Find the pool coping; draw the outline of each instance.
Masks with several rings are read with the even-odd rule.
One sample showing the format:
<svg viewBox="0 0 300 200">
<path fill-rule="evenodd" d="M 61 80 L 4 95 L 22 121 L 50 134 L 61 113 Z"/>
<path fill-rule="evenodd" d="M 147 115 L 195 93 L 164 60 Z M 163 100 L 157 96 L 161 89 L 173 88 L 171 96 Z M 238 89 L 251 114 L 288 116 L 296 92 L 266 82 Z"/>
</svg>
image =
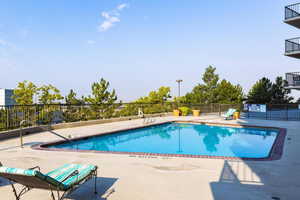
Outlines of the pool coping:
<svg viewBox="0 0 300 200">
<path fill-rule="evenodd" d="M 60 149 L 62 148 L 48 148 L 47 146 L 57 145 L 65 142 L 65 140 L 57 140 L 50 142 L 48 142 L 31 146 L 32 149 L 36 150 L 40 150 L 56 152 L 62 152 L 93 153 L 120 154 L 124 155 L 149 156 L 174 157 L 197 158 L 221 159 L 232 160 L 239 160 L 262 161 L 270 161 L 282 159 L 281 158 L 283 154 L 283 150 L 285 139 L 287 132 L 285 128 L 275 127 L 262 126 L 239 124 L 234 124 L 214 122 L 197 121 L 189 120 L 183 121 L 185 120 L 174 120 L 172 121 L 164 122 L 152 124 L 148 124 L 146 125 L 120 129 L 86 136 L 77 137 L 69 140 L 75 141 L 97 136 L 113 134 L 118 132 L 125 131 L 134 130 L 147 127 L 160 125 L 168 123 L 187 123 L 208 125 L 215 126 L 237 127 L 241 128 L 245 127 L 246 128 L 252 128 L 273 129 L 278 130 L 278 134 L 273 144 L 269 154 L 267 157 L 259 158 L 239 157 L 217 156 L 200 155 L 178 154 L 171 154 L 155 153 L 133 152 L 108 151 L 88 150 Z"/>
</svg>

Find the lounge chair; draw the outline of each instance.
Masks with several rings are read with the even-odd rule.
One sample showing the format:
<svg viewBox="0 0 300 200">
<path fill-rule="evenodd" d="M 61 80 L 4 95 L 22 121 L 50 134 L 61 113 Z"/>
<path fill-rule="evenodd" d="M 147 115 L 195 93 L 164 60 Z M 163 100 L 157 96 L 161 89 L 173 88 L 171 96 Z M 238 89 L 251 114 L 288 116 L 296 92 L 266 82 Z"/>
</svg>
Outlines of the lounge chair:
<svg viewBox="0 0 300 200">
<path fill-rule="evenodd" d="M 232 119 L 233 117 L 233 115 L 236 111 L 236 109 L 234 109 L 230 108 L 226 113 L 221 116 L 224 117 L 225 120 Z"/>
<path fill-rule="evenodd" d="M 0 167 L 0 176 L 9 180 L 13 190 L 16 200 L 20 200 L 21 196 L 29 191 L 34 188 L 41 189 L 50 190 L 52 199 L 56 200 L 54 193 L 56 190 L 57 194 L 57 200 L 61 200 L 65 198 L 68 194 L 76 189 L 80 185 L 84 183 L 90 179 L 94 177 L 95 181 L 94 186 L 95 195 L 97 193 L 96 189 L 97 167 L 98 166 L 90 165 L 70 164 L 66 164 L 48 173 L 44 174 L 40 172 L 40 168 L 38 166 L 33 168 L 27 169 L 9 168 L 4 166 Z M 14 183 L 18 183 L 24 186 L 22 188 L 18 193 L 14 185 Z M 59 194 L 63 191 L 62 195 Z"/>
</svg>

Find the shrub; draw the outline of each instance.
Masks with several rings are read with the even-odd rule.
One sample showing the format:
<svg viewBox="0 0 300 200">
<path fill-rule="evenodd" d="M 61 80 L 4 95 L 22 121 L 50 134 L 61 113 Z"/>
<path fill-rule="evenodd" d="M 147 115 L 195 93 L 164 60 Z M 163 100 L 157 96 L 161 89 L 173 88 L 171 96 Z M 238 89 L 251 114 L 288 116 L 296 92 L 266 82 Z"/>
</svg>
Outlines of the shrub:
<svg viewBox="0 0 300 200">
<path fill-rule="evenodd" d="M 181 112 L 182 116 L 187 116 L 190 112 L 190 108 L 186 107 L 179 107 L 179 109 Z"/>
</svg>

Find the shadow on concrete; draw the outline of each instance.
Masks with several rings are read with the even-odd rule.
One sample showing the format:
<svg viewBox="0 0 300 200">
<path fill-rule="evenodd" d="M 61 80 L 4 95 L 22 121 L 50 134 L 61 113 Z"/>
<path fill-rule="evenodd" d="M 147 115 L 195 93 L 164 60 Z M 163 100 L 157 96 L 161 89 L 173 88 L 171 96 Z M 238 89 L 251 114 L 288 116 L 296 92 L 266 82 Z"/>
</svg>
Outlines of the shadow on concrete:
<svg viewBox="0 0 300 200">
<path fill-rule="evenodd" d="M 225 160 L 221 174 L 218 182 L 211 182 L 210 185 L 214 200 L 225 200 L 223 199 L 236 200 L 244 199 L 251 200 L 280 200 L 299 199 L 300 192 L 296 189 L 298 185 L 296 181 L 299 173 L 296 173 L 298 169 L 296 163 L 294 166 L 286 160 L 283 162 L 279 160 L 269 161 L 256 161 L 234 160 Z M 237 123 L 243 125 L 250 125 L 265 126 L 262 124 L 270 124 L 270 126 L 279 127 L 283 125 L 277 122 L 271 123 L 270 120 L 255 120 L 243 119 Z M 295 180 L 285 178 L 285 174 L 291 176 L 291 172 L 295 174 Z M 297 127 L 294 123 L 291 122 L 290 125 Z"/>
<path fill-rule="evenodd" d="M 111 194 L 112 195 L 115 191 L 115 188 L 114 190 L 113 186 L 118 179 L 119 178 L 102 177 L 98 177 L 97 180 L 97 194 L 94 193 L 94 179 L 92 179 L 67 196 L 68 199 L 75 200 L 107 200 Z"/>
<path fill-rule="evenodd" d="M 0 187 L 10 185 L 10 182 L 6 179 L 0 177 Z"/>
<path fill-rule="evenodd" d="M 252 168 L 248 166 L 248 164 L 243 161 L 231 161 L 225 160 L 221 175 L 218 182 L 214 182 L 210 183 L 210 186 L 215 200 L 221 200 L 228 199 L 237 200 L 241 199 L 254 200 L 262 199 L 267 200 L 269 199 L 272 200 L 271 195 L 266 192 L 265 189 L 264 183 L 262 183 L 259 176 L 253 172 Z"/>
</svg>

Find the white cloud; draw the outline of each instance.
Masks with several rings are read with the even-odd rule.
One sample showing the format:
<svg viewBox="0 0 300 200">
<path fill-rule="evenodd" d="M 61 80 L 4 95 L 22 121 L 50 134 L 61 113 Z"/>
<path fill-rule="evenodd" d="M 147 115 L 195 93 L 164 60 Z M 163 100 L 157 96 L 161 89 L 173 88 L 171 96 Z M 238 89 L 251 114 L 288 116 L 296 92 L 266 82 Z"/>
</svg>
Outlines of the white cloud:
<svg viewBox="0 0 300 200">
<path fill-rule="evenodd" d="M 0 47 L 7 49 L 14 49 L 17 47 L 15 45 L 5 40 L 1 39 L 0 40 Z"/>
<path fill-rule="evenodd" d="M 101 15 L 104 19 L 104 21 L 99 25 L 98 30 L 99 32 L 103 32 L 108 30 L 114 26 L 117 23 L 121 21 L 119 15 L 120 17 L 120 13 L 123 9 L 128 7 L 128 4 L 123 3 L 123 4 L 118 5 L 116 8 L 110 11 L 105 11 L 101 13 Z"/>
<path fill-rule="evenodd" d="M 121 11 L 122 9 L 123 11 L 123 9 L 128 7 L 128 4 L 124 3 L 119 5 L 118 4 L 117 9 Z"/>
<path fill-rule="evenodd" d="M 104 17 L 105 19 L 109 19 L 110 17 L 109 13 L 107 12 L 103 12 L 101 13 L 102 17 Z"/>
<path fill-rule="evenodd" d="M 7 46 L 8 44 L 5 40 L 1 40 L 0 38 L 0 46 Z"/>
<path fill-rule="evenodd" d="M 95 44 L 97 42 L 93 40 L 88 40 L 87 43 L 91 45 Z"/>
</svg>

